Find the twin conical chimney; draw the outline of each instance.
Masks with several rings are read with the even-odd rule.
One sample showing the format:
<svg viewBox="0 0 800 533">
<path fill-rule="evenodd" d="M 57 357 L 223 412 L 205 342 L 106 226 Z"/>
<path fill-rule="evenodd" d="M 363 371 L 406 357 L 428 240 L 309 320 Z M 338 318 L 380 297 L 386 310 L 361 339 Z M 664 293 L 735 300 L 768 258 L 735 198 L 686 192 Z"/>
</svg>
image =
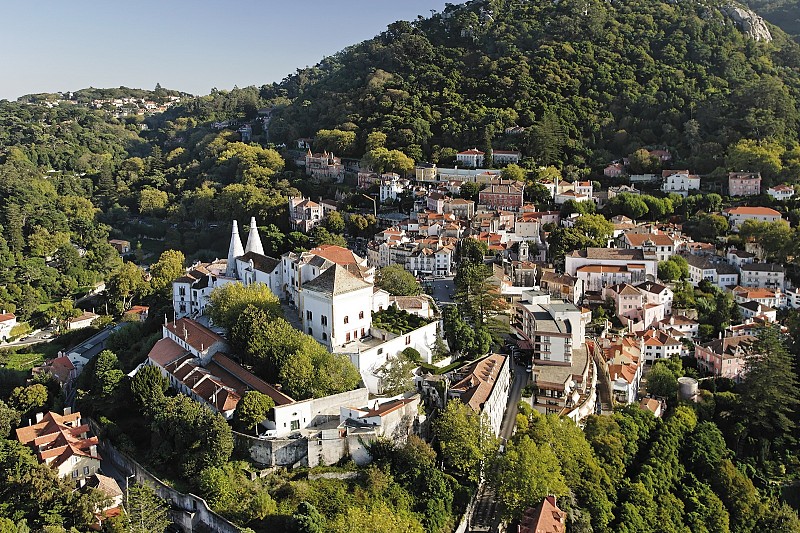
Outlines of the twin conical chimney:
<svg viewBox="0 0 800 533">
<path fill-rule="evenodd" d="M 234 219 L 232 227 L 232 232 L 227 261 L 226 277 L 236 277 L 237 272 L 236 263 L 236 259 L 244 254 L 244 251 L 240 237 L 238 227 L 238 223 Z"/>
<path fill-rule="evenodd" d="M 264 251 L 263 247 L 257 227 L 256 218 L 253 216 L 250 221 L 250 227 L 248 239 L 246 247 L 246 252 L 253 252 L 264 256 Z"/>
</svg>

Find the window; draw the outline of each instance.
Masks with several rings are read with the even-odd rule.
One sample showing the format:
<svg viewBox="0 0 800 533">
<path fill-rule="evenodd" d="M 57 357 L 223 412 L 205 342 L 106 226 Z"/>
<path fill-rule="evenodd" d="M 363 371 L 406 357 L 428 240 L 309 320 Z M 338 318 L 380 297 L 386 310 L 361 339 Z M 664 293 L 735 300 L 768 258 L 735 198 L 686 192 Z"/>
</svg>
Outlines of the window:
<svg viewBox="0 0 800 533">
<path fill-rule="evenodd" d="M 363 319 L 364 317 L 364 311 L 360 311 L 359 314 L 359 319 Z"/>
<path fill-rule="evenodd" d="M 405 345 L 410 345 L 411 341 L 411 337 L 410 336 L 406 336 L 405 341 Z"/>
<path fill-rule="evenodd" d="M 351 335 L 348 331 L 348 333 L 346 333 L 346 342 L 350 342 L 351 340 Z"/>
<path fill-rule="evenodd" d="M 84 466 L 83 473 L 85 475 L 89 475 L 90 471 L 89 467 L 87 465 L 85 468 Z"/>
<path fill-rule="evenodd" d="M 366 336 L 365 333 L 365 328 L 361 328 L 361 337 L 365 337 Z"/>
<path fill-rule="evenodd" d="M 186 288 L 184 287 L 180 287 L 179 290 L 179 295 L 184 296 L 186 295 Z"/>
<path fill-rule="evenodd" d="M 313 313 L 311 311 L 307 311 L 306 315 L 307 319 L 307 320 L 311 321 L 313 317 Z"/>
<path fill-rule="evenodd" d="M 78 460 L 78 457 L 76 456 L 72 456 L 71 459 L 71 464 L 73 465 L 77 464 Z"/>
<path fill-rule="evenodd" d="M 349 316 L 345 316 L 344 319 L 344 324 L 348 324 L 349 322 Z"/>
<path fill-rule="evenodd" d="M 74 470 L 72 474 L 73 479 L 74 478 L 77 478 L 79 474 L 79 472 L 78 470 Z"/>
<path fill-rule="evenodd" d="M 313 330 L 310 326 L 308 329 L 308 334 L 312 336 L 313 336 Z"/>
<path fill-rule="evenodd" d="M 323 340 L 327 340 L 328 336 L 327 337 L 327 333 L 323 332 L 322 334 L 322 338 Z"/>
<path fill-rule="evenodd" d="M 299 430 L 300 426 L 300 424 L 299 420 L 294 420 L 292 421 L 291 422 L 291 428 L 290 428 L 292 431 Z"/>
<path fill-rule="evenodd" d="M 321 317 L 321 322 L 323 326 L 327 326 L 328 323 L 327 316 L 323 315 Z"/>
</svg>

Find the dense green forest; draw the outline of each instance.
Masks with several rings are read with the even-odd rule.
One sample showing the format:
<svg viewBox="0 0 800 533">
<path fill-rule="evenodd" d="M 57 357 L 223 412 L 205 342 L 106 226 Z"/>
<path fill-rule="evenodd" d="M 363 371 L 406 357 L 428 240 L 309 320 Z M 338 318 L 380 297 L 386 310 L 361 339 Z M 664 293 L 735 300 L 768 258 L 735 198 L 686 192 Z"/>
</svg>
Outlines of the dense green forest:
<svg viewBox="0 0 800 533">
<path fill-rule="evenodd" d="M 518 147 L 541 164 L 567 163 L 579 166 L 605 163 L 614 155 L 626 155 L 645 145 L 672 147 L 679 160 L 704 173 L 720 165 L 727 146 L 743 138 L 793 143 L 797 138 L 797 100 L 800 48 L 777 29 L 772 44 L 752 42 L 715 7 L 722 4 L 680 0 L 676 2 L 575 0 L 556 2 L 519 2 L 488 0 L 450 6 L 430 19 L 394 23 L 380 36 L 349 48 L 263 91 L 268 98 L 288 98 L 292 104 L 280 107 L 269 131 L 277 142 L 314 134 L 321 127 L 356 131 L 355 153 L 363 149 L 368 132 L 379 129 L 388 135 L 390 148 L 400 148 L 413 158 L 436 160 L 451 149 Z M 503 137 L 505 128 L 516 125 L 528 128 L 525 135 Z"/>
</svg>

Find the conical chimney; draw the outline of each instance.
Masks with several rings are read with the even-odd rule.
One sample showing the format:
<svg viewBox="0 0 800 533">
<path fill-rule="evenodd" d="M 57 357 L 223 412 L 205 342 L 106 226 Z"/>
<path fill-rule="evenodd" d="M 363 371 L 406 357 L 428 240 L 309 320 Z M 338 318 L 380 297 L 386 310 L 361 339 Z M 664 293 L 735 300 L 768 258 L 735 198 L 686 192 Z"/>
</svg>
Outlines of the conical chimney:
<svg viewBox="0 0 800 533">
<path fill-rule="evenodd" d="M 252 252 L 264 255 L 263 247 L 257 227 L 256 218 L 253 216 L 250 221 L 250 228 L 246 248 L 246 252 Z"/>
<path fill-rule="evenodd" d="M 226 276 L 231 277 L 236 277 L 237 273 L 236 263 L 236 259 L 244 254 L 244 252 L 238 229 L 238 224 L 236 220 L 233 220 L 231 240 L 229 248 L 227 263 Z"/>
</svg>

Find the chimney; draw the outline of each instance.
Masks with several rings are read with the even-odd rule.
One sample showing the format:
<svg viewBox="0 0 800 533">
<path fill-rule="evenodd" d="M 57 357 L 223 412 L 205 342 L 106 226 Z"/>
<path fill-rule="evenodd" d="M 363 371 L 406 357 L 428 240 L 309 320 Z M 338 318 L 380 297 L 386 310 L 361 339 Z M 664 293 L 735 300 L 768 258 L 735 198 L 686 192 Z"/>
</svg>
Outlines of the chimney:
<svg viewBox="0 0 800 533">
<path fill-rule="evenodd" d="M 72 408 L 70 407 L 65 407 L 63 410 L 63 414 L 64 416 L 68 416 L 72 414 Z"/>
<path fill-rule="evenodd" d="M 36 413 L 35 418 L 37 424 L 43 420 L 43 413 L 39 412 L 40 413 Z"/>
</svg>

